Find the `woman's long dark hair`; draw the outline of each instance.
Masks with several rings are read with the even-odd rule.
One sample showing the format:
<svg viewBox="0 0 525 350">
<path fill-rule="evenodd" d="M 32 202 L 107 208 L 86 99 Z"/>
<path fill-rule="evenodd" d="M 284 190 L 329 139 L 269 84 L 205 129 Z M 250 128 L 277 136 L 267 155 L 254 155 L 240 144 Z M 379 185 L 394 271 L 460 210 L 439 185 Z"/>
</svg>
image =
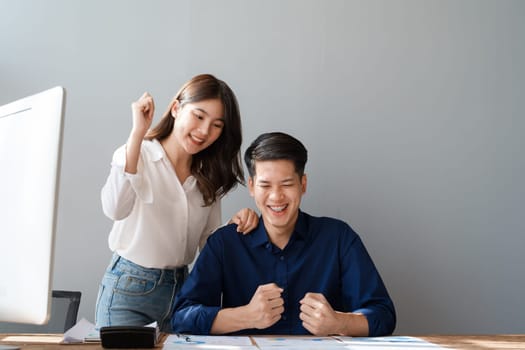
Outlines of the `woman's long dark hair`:
<svg viewBox="0 0 525 350">
<path fill-rule="evenodd" d="M 244 184 L 244 177 L 240 154 L 240 147 L 242 143 L 242 131 L 240 113 L 237 100 L 233 92 L 225 82 L 209 74 L 202 74 L 194 77 L 182 86 L 170 104 L 168 109 L 156 126 L 147 133 L 145 139 L 149 140 L 156 139 L 160 141 L 166 138 L 171 134 L 175 120 L 171 114 L 173 104 L 178 101 L 180 108 L 189 103 L 218 98 L 222 102 L 224 111 L 224 127 L 218 139 L 208 147 L 197 154 L 193 155 L 191 169 L 192 175 L 196 178 L 199 189 L 203 195 L 204 202 L 207 207 L 224 196 L 239 183 Z"/>
</svg>

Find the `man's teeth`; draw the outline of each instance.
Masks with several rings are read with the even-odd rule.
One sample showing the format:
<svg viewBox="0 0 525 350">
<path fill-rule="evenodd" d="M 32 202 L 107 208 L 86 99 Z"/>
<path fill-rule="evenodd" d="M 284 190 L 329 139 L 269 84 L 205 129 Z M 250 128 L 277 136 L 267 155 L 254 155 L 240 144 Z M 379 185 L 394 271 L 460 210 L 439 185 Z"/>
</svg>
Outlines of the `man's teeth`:
<svg viewBox="0 0 525 350">
<path fill-rule="evenodd" d="M 270 206 L 270 208 L 272 211 L 279 212 L 283 211 L 287 206 L 288 205 L 286 205 L 282 206 L 274 207 L 276 206 Z"/>
</svg>

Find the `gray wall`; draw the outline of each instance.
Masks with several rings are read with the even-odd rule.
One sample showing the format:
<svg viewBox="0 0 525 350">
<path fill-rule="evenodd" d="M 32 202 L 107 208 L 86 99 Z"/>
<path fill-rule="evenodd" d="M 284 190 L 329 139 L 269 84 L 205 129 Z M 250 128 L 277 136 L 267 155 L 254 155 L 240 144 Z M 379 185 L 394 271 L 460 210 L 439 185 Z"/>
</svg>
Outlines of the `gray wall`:
<svg viewBox="0 0 525 350">
<path fill-rule="evenodd" d="M 108 173 L 112 151 L 126 140 L 131 124 L 130 103 L 147 89 L 154 97 L 160 114 L 182 83 L 197 73 L 210 72 L 227 81 L 237 94 L 243 116 L 244 148 L 258 133 L 280 129 L 298 136 L 309 147 L 309 186 L 302 208 L 311 214 L 334 216 L 346 220 L 359 232 L 379 268 L 398 309 L 398 334 L 444 333 L 513 333 L 525 331 L 525 284 L 524 161 L 525 99 L 525 1 L 345 1 L 341 0 L 253 1 L 236 0 L 220 1 L 58 1 L 0 0 L 0 104 L 58 85 L 68 90 L 54 279 L 54 288 L 83 291 L 80 315 L 92 321 L 98 283 L 110 256 L 106 240 L 112 222 L 103 215 L 98 195 Z M 224 220 L 241 207 L 254 205 L 242 186 L 224 200 Z"/>
</svg>

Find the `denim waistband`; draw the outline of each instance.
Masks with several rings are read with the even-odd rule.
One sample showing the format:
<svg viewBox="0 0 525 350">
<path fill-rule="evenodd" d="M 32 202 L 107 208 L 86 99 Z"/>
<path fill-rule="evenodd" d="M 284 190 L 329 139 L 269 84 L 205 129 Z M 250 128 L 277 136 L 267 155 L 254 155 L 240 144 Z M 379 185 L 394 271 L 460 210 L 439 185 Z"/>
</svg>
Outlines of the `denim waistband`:
<svg viewBox="0 0 525 350">
<path fill-rule="evenodd" d="M 127 266 L 131 273 L 144 276 L 151 276 L 160 282 L 170 283 L 177 282 L 177 284 L 182 284 L 187 276 L 188 274 L 188 269 L 187 265 L 182 266 L 174 269 L 169 269 L 147 268 L 137 264 L 129 260 L 122 257 L 114 252 L 109 268 L 111 270 L 118 264 L 123 266 L 121 267 Z"/>
</svg>

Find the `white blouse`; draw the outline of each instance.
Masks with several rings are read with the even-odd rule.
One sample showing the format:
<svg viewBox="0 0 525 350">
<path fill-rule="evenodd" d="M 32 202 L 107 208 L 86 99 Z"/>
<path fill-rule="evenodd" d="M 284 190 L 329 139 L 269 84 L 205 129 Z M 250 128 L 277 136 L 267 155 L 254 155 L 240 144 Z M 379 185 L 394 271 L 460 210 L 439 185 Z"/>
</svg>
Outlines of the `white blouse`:
<svg viewBox="0 0 525 350">
<path fill-rule="evenodd" d="M 142 145 L 136 174 L 125 173 L 126 145 L 121 146 L 113 155 L 111 171 L 101 192 L 102 207 L 105 215 L 115 221 L 108 239 L 110 249 L 125 258 L 146 268 L 174 268 L 189 264 L 193 261 L 198 247 L 202 248 L 207 238 L 221 223 L 221 212 L 220 199 L 210 206 L 204 206 L 203 197 L 197 186 L 197 180 L 190 175 L 182 185 L 179 180 L 161 145 L 157 140 L 149 141 L 144 140 Z"/>
</svg>

